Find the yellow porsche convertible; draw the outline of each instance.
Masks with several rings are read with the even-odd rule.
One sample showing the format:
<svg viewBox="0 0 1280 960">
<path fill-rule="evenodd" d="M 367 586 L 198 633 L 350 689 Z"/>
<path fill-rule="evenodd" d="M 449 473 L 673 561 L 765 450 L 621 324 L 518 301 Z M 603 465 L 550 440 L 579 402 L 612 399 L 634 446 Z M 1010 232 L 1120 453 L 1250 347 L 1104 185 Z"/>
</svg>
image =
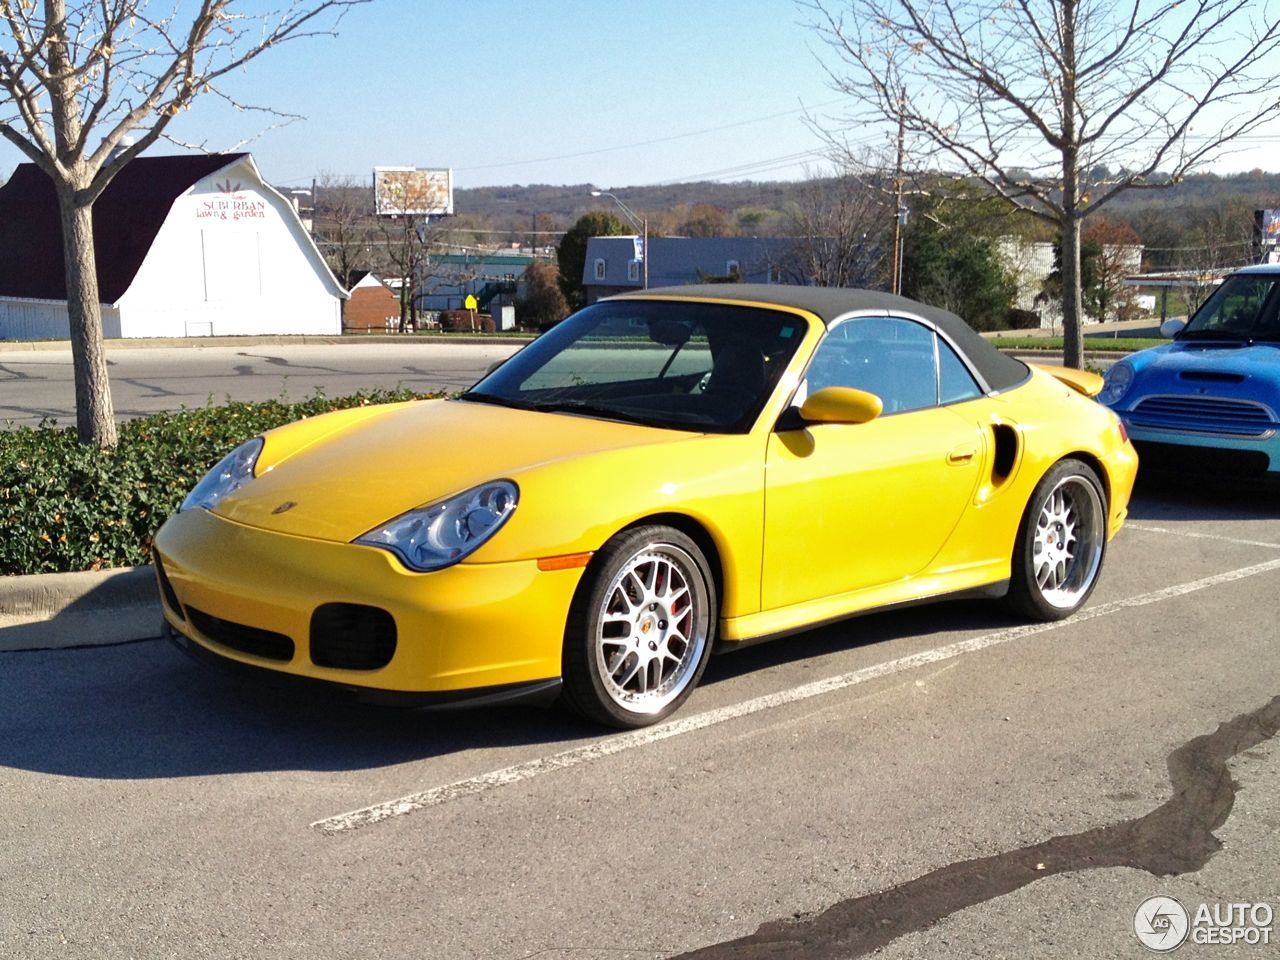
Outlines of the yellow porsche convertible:
<svg viewBox="0 0 1280 960">
<path fill-rule="evenodd" d="M 1080 371 L 1045 372 L 997 352 L 955 316 L 899 297 L 868 291 L 743 284 L 665 288 L 603 300 L 571 316 L 456 398 L 344 410 L 275 429 L 234 449 L 198 484 L 156 537 L 155 562 L 169 635 L 188 651 L 344 687 L 370 698 L 412 703 L 558 698 L 595 721 L 626 727 L 650 724 L 674 712 L 694 689 L 712 653 L 880 608 L 960 595 L 1003 597 L 1027 617 L 1056 620 L 1080 608 L 1098 581 L 1108 542 L 1124 522 L 1138 462 L 1119 419 L 1091 398 L 1102 380 Z"/>
</svg>

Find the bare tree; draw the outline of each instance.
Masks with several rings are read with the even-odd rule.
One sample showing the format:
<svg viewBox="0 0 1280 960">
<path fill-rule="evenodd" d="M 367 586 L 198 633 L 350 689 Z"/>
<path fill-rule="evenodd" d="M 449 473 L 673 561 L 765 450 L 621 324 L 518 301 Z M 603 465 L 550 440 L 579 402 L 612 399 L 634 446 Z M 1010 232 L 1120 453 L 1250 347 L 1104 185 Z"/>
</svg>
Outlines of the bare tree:
<svg viewBox="0 0 1280 960">
<path fill-rule="evenodd" d="M 377 256 L 374 248 L 381 242 L 382 232 L 374 216 L 371 184 L 354 177 L 325 174 L 316 180 L 312 232 L 330 267 L 343 285 L 349 285 L 353 274 L 374 268 Z"/>
<path fill-rule="evenodd" d="M 453 292 L 461 293 L 473 280 L 482 279 L 480 268 L 481 255 L 473 248 L 448 247 L 440 242 L 438 236 L 431 236 L 426 255 L 421 262 L 416 281 L 417 298 Z M 469 319 L 470 328 L 475 331 L 475 316 L 473 311 Z M 453 254 L 448 253 L 449 249 L 459 250 Z M 492 281 L 498 278 L 485 277 L 484 279 Z"/>
<path fill-rule="evenodd" d="M 267 50 L 288 40 L 330 31 L 345 9 L 364 0 L 286 0 L 282 10 L 268 15 L 244 15 L 237 0 L 202 0 L 153 13 L 147 0 L 0 0 L 0 92 L 0 133 L 51 178 L 59 202 L 77 408 L 77 427 L 80 441 L 110 448 L 117 442 L 105 357 L 93 235 L 92 204 L 123 166 L 162 137 L 172 119 L 202 93 L 218 93 L 217 82 Z"/>
<path fill-rule="evenodd" d="M 871 274 L 881 268 L 885 253 L 886 230 L 892 221 L 892 207 L 889 196 L 869 174 L 864 175 L 851 166 L 832 177 L 812 177 L 800 188 L 798 200 L 789 208 L 790 229 L 796 237 L 795 253 L 802 281 L 822 286 L 865 286 Z"/>
<path fill-rule="evenodd" d="M 1271 66 L 1280 43 L 1280 22 L 1266 0 L 1195 0 L 1185 3 L 1126 0 L 800 0 L 816 14 L 814 26 L 834 50 L 838 62 L 831 79 L 858 104 L 845 120 L 864 124 L 869 120 L 899 124 L 927 162 L 937 160 L 981 181 L 1009 201 L 1056 225 L 1063 237 L 1064 363 L 1082 365 L 1080 257 L 1081 221 L 1126 189 L 1170 184 L 1279 112 Z"/>
</svg>

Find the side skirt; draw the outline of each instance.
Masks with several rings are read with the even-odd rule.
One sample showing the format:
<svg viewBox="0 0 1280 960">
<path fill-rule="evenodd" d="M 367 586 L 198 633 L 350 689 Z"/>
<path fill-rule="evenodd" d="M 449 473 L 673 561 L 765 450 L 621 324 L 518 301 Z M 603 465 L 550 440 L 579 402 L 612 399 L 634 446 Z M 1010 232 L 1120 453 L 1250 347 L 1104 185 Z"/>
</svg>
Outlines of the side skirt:
<svg viewBox="0 0 1280 960">
<path fill-rule="evenodd" d="M 713 654 L 729 653 L 776 639 L 801 633 L 864 616 L 951 600 L 988 599 L 998 599 L 1008 595 L 1010 580 L 1004 580 L 977 587 L 911 599 L 865 609 L 782 630 L 730 641 L 717 639 Z"/>
</svg>

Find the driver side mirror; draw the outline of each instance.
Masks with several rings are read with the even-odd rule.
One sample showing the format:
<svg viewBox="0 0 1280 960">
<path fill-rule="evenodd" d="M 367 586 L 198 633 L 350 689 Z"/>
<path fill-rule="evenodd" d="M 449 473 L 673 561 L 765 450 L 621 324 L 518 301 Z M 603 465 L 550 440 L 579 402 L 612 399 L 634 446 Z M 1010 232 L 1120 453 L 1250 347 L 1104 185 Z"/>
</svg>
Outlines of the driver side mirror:
<svg viewBox="0 0 1280 960">
<path fill-rule="evenodd" d="M 1172 339 L 1186 327 L 1187 321 L 1179 319 L 1168 319 L 1163 322 L 1159 328 L 1160 335 L 1167 339 Z"/>
<path fill-rule="evenodd" d="M 833 386 L 821 389 L 808 396 L 801 407 L 788 409 L 779 425 L 779 429 L 799 429 L 808 424 L 838 423 L 845 424 L 864 423 L 879 417 L 883 410 L 883 401 L 874 394 L 854 388 Z"/>
</svg>

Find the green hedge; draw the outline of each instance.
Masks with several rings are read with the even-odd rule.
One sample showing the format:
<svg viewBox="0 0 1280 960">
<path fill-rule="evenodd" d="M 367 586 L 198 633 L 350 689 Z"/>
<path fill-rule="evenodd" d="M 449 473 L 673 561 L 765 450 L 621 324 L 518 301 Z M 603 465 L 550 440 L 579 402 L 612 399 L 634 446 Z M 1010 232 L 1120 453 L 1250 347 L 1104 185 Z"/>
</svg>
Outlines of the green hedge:
<svg viewBox="0 0 1280 960">
<path fill-rule="evenodd" d="M 407 400 L 427 396 L 403 390 L 364 392 L 336 399 L 318 395 L 299 402 L 276 400 L 260 403 L 233 402 L 223 405 L 138 418 L 121 424 L 119 446 L 109 453 L 79 445 L 74 428 L 51 424 L 0 431 L 0 575 L 79 571 L 148 563 L 153 535 L 204 473 L 234 446 L 265 430 L 309 416 L 354 406 Z"/>
<path fill-rule="evenodd" d="M 1084 352 L 1113 352 L 1130 353 L 1171 342 L 1165 339 L 1151 338 L 1118 338 L 1099 336 L 1084 336 L 1083 341 Z M 1007 350 L 1032 351 L 1036 350 L 1051 351 L 1061 351 L 1063 347 L 1063 337 L 996 336 L 988 339 L 990 343 L 998 349 Z"/>
</svg>

